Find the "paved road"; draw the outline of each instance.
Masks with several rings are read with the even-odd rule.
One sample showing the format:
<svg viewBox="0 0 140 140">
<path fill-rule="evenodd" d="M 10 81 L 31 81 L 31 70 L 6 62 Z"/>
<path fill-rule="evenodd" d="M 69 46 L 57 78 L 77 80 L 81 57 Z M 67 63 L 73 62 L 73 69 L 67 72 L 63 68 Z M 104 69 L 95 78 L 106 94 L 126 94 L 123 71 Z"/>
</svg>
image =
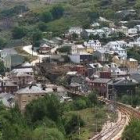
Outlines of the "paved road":
<svg viewBox="0 0 140 140">
<path fill-rule="evenodd" d="M 48 55 L 49 54 L 45 55 L 41 55 L 34 51 L 32 51 L 32 45 L 27 45 L 29 46 L 24 46 L 23 49 L 24 51 L 31 55 L 39 57 L 37 59 L 31 62 L 31 64 L 35 65 L 35 64 L 40 62 L 38 61 L 42 62 L 42 59 L 45 57 L 51 57 L 49 56 L 55 53 L 55 51 L 60 47 L 58 46 L 57 46 L 53 48 L 52 48 L 50 52 L 52 53 Z"/>
</svg>

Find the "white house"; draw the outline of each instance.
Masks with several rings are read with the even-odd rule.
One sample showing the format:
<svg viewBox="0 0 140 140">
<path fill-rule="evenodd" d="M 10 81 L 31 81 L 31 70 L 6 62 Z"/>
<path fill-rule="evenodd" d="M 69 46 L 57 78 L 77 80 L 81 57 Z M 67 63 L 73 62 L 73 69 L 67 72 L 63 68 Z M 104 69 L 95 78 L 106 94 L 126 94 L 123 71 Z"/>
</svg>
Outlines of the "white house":
<svg viewBox="0 0 140 140">
<path fill-rule="evenodd" d="M 127 51 L 125 49 L 121 48 L 116 48 L 111 50 L 115 52 L 113 53 L 117 53 L 121 58 L 127 58 Z"/>
<path fill-rule="evenodd" d="M 96 29 L 95 31 L 95 35 L 100 35 L 98 36 L 103 37 L 103 34 L 105 34 L 105 31 L 102 29 Z"/>
<path fill-rule="evenodd" d="M 93 57 L 91 54 L 84 52 L 77 54 L 73 54 L 69 55 L 70 60 L 74 63 L 77 63 L 78 64 L 82 62 L 88 62 L 92 61 Z"/>
<path fill-rule="evenodd" d="M 115 63 L 109 63 L 111 64 L 106 64 L 103 66 L 103 70 L 106 71 L 111 71 L 111 69 L 116 68 L 118 68 L 118 65 Z"/>
<path fill-rule="evenodd" d="M 87 50 L 85 48 L 82 44 L 80 45 L 76 45 L 74 44 L 71 48 L 71 54 L 76 54 L 83 53 Z"/>
<path fill-rule="evenodd" d="M 137 46 L 135 47 L 140 47 L 140 37 L 138 38 L 134 41 L 132 43 L 132 41 L 128 43 L 128 45 L 127 46 L 131 48 Z"/>
<path fill-rule="evenodd" d="M 101 43 L 99 40 L 89 40 L 88 42 L 84 42 L 84 46 L 88 47 L 86 48 L 91 48 L 95 51 L 102 48 Z"/>
<path fill-rule="evenodd" d="M 107 38 L 110 34 L 115 32 L 115 29 L 114 28 L 104 27 L 101 29 L 103 30 L 105 35 L 106 35 Z"/>
<path fill-rule="evenodd" d="M 88 36 L 93 35 L 95 34 L 95 30 L 91 29 L 86 29 L 83 31 L 83 35 L 86 37 L 90 37 Z"/>
<path fill-rule="evenodd" d="M 102 35 L 105 34 L 105 31 L 101 29 L 86 29 L 83 31 L 83 35 L 86 37 L 89 37 L 91 35 L 99 35 L 100 37 L 104 36 Z"/>
<path fill-rule="evenodd" d="M 128 34 L 129 36 L 133 36 L 137 35 L 138 30 L 135 28 L 132 28 L 128 29 Z"/>
<path fill-rule="evenodd" d="M 108 61 L 108 58 L 110 54 L 103 48 L 102 49 L 96 50 L 93 54 L 93 55 L 98 61 L 103 62 Z"/>
<path fill-rule="evenodd" d="M 69 34 L 71 34 L 75 33 L 80 36 L 83 30 L 81 27 L 71 27 L 69 30 Z"/>
<path fill-rule="evenodd" d="M 125 41 L 121 40 L 122 41 L 112 41 L 106 44 L 105 47 L 106 48 L 118 48 L 123 47 L 121 48 L 126 48 L 127 44 Z"/>
<path fill-rule="evenodd" d="M 140 31 L 140 25 L 136 25 L 135 28 L 136 28 L 139 33 Z"/>
<path fill-rule="evenodd" d="M 92 24 L 91 25 L 92 28 L 96 28 L 100 26 L 101 25 L 97 22 L 96 22 Z"/>
<path fill-rule="evenodd" d="M 124 26 L 121 26 L 119 29 L 119 31 L 125 34 L 126 35 L 128 35 L 128 27 Z"/>
<path fill-rule="evenodd" d="M 4 58 L 7 56 L 12 55 L 13 55 L 17 54 L 16 50 L 13 48 L 6 48 L 2 50 L 1 53 L 1 57 Z"/>
<path fill-rule="evenodd" d="M 116 53 L 122 58 L 127 58 L 127 51 L 124 49 L 122 48 L 125 48 L 127 44 L 125 41 L 111 41 L 113 42 L 109 42 L 105 47 L 106 51 L 110 51 Z"/>
</svg>

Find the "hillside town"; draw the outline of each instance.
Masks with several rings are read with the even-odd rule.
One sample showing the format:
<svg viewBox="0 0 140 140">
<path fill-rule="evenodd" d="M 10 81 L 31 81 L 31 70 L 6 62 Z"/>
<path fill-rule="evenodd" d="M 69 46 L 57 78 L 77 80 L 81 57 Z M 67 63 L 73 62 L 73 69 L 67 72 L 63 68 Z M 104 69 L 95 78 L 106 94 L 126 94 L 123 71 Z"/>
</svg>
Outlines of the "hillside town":
<svg viewBox="0 0 140 140">
<path fill-rule="evenodd" d="M 60 101 L 70 101 L 72 96 L 83 95 L 87 95 L 90 91 L 94 89 L 98 91 L 98 95 L 110 99 L 112 95 L 111 92 L 112 87 L 114 87 L 116 92 L 117 96 L 121 96 L 121 94 L 135 94 L 136 89 L 140 83 L 140 68 L 139 61 L 132 57 L 128 55 L 128 51 L 135 49 L 139 49 L 140 45 L 139 30 L 140 32 L 140 25 L 137 25 L 133 28 L 129 28 L 122 23 L 126 24 L 126 21 L 121 21 L 120 26 L 116 28 L 112 22 L 100 17 L 99 22 L 93 23 L 89 29 L 84 29 L 80 27 L 72 27 L 64 34 L 63 38 L 57 37 L 53 38 L 49 40 L 45 38 L 42 40 L 39 48 L 32 48 L 31 45 L 22 47 L 23 51 L 24 51 L 33 57 L 36 55 L 37 59 L 31 62 L 25 61 L 24 56 L 18 52 L 15 48 L 4 48 L 1 52 L 1 60 L 4 63 L 5 71 L 3 75 L 1 75 L 1 83 L 0 87 L 1 91 L 1 100 L 6 107 L 13 107 L 16 101 L 17 102 L 22 112 L 26 105 L 31 101 L 40 97 L 42 97 L 46 94 L 54 93 L 60 97 Z M 121 34 L 122 38 L 117 40 L 109 41 L 105 43 L 104 38 L 111 40 L 112 36 Z M 108 27 L 104 27 L 100 28 L 100 20 L 104 20 L 110 24 L 112 24 Z"/>
<path fill-rule="evenodd" d="M 23 140 L 73 140 L 119 140 L 123 137 L 128 140 L 134 139 L 132 137 L 129 139 L 125 132 L 133 119 L 140 120 L 140 21 L 138 17 L 138 11 L 133 8 L 127 8 L 120 10 L 116 8 L 113 12 L 113 18 L 108 18 L 102 14 L 97 14 L 95 10 L 92 14 L 87 10 L 88 15 L 90 18 L 90 24 L 73 24 L 67 27 L 67 30 L 61 30 L 62 26 L 67 26 L 53 21 L 64 20 L 65 16 L 70 15 L 71 11 L 67 11 L 60 5 L 55 5 L 57 1 L 48 0 L 45 4 L 39 0 L 40 6 L 42 3 L 47 7 L 54 3 L 54 7 L 49 7 L 46 14 L 43 9 L 38 9 L 38 5 L 33 7 L 32 12 L 36 10 L 42 14 L 29 13 L 26 11 L 30 11 L 26 5 L 20 5 L 11 9 L 17 14 L 10 15 L 10 10 L 2 12 L 2 16 L 18 16 L 9 20 L 5 18 L 0 23 L 0 31 L 7 41 L 7 45 L 0 36 L 0 115 L 0 140 L 17 140 L 23 136 Z M 77 3 L 72 0 L 65 7 L 69 9 L 70 3 L 74 7 Z M 15 18 L 19 23 L 14 27 L 13 26 Z M 48 27 L 57 28 L 56 33 Z M 107 11 L 105 14 L 112 15 L 111 11 Z M 104 0 L 102 4 L 104 4 L 108 1 Z M 81 20 L 86 23 L 86 19 Z M 131 123 L 138 124 L 135 121 Z M 12 37 L 7 39 L 6 36 Z M 29 17 L 36 16 L 32 18 L 27 18 Z M 74 22 L 77 22 L 75 17 Z M 3 29 L 6 31 L 3 33 Z M 9 29 L 10 33 L 7 32 Z"/>
</svg>

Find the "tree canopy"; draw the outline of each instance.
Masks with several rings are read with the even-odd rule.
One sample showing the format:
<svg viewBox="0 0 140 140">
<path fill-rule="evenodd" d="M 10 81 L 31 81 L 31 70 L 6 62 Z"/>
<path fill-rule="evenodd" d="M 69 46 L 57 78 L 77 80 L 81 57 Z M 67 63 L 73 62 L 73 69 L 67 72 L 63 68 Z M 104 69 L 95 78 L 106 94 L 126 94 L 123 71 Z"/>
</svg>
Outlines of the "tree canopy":
<svg viewBox="0 0 140 140">
<path fill-rule="evenodd" d="M 27 29 L 25 27 L 19 26 L 21 27 L 14 27 L 12 31 L 12 37 L 15 39 L 20 39 L 27 35 Z"/>
<path fill-rule="evenodd" d="M 131 121 L 128 126 L 127 125 L 123 133 L 122 140 L 140 140 L 140 132 L 139 134 L 140 126 L 140 120 L 135 120 L 135 119 Z"/>
<path fill-rule="evenodd" d="M 0 49 L 3 49 L 4 48 L 6 44 L 6 40 L 4 38 L 0 38 Z"/>
<path fill-rule="evenodd" d="M 65 103 L 66 102 L 62 103 L 61 104 L 59 98 L 52 93 L 51 95 L 46 95 L 45 97 L 34 100 L 26 106 L 26 109 L 24 115 L 22 114 L 16 105 L 15 108 L 6 110 L 2 104 L 0 102 L 0 135 L 0 139 L 5 140 L 36 140 L 64 140 L 74 134 L 77 135 L 78 129 L 79 131 L 79 126 L 82 127 L 84 126 L 86 122 L 84 121 L 80 115 L 76 113 L 68 112 L 66 111 L 79 110 L 85 108 L 91 107 L 92 105 L 96 103 L 96 96 L 93 91 L 88 97 L 81 97 L 81 99 L 75 99 L 71 102 Z"/>
<path fill-rule="evenodd" d="M 64 8 L 60 5 L 56 6 L 54 6 L 51 11 L 52 14 L 54 19 L 58 19 L 62 17 L 64 13 Z"/>
<path fill-rule="evenodd" d="M 68 55 L 71 51 L 71 46 L 64 46 L 62 47 L 57 49 L 58 52 L 63 53 L 68 53 Z"/>
</svg>

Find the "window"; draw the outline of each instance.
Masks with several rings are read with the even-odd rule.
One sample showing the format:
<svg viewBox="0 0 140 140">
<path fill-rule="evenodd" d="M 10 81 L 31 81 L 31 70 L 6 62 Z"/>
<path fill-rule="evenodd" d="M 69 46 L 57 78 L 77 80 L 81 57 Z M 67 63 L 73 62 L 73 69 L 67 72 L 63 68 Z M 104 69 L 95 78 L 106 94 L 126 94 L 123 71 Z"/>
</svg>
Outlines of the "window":
<svg viewBox="0 0 140 140">
<path fill-rule="evenodd" d="M 28 101 L 24 100 L 22 100 L 23 103 L 24 101 L 24 103 Z"/>
</svg>

